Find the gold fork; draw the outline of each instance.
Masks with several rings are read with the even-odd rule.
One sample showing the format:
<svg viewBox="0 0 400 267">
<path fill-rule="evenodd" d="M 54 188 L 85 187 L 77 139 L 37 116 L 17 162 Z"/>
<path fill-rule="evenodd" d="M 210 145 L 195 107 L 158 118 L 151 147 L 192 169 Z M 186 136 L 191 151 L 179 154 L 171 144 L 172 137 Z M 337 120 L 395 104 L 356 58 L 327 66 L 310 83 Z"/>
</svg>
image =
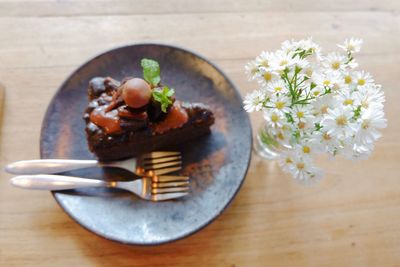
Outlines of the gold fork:
<svg viewBox="0 0 400 267">
<path fill-rule="evenodd" d="M 153 201 L 162 201 L 172 199 L 180 198 L 187 195 L 189 191 L 189 177 L 185 176 L 161 176 L 145 177 L 132 181 L 106 181 L 102 180 L 68 176 L 40 174 L 38 175 L 22 175 L 11 178 L 10 183 L 17 187 L 26 189 L 49 190 L 63 190 L 90 187 L 100 187 L 117 188 L 129 191 L 143 199 Z"/>
<path fill-rule="evenodd" d="M 180 152 L 161 151 L 144 154 L 138 157 L 120 161 L 107 162 L 103 162 L 95 160 L 82 160 L 60 159 L 48 159 L 30 160 L 18 161 L 10 164 L 5 167 L 6 171 L 13 174 L 40 174 L 44 173 L 51 174 L 85 168 L 92 167 L 115 167 L 124 169 L 132 172 L 140 176 L 148 176 L 161 175 L 180 170 L 182 162 Z"/>
</svg>

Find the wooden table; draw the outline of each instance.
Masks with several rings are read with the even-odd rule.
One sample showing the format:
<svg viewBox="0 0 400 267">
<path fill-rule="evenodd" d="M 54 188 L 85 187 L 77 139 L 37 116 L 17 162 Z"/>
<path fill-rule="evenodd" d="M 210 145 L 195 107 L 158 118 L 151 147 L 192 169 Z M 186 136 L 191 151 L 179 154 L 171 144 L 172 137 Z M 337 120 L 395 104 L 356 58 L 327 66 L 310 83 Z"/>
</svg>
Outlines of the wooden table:
<svg viewBox="0 0 400 267">
<path fill-rule="evenodd" d="M 243 70 L 244 64 L 263 50 L 275 50 L 284 39 L 312 36 L 328 51 L 348 36 L 362 37 L 366 41 L 358 60 L 362 67 L 374 74 L 375 79 L 384 86 L 387 99 L 386 111 L 389 124 L 369 161 L 358 162 L 319 160 L 326 171 L 326 177 L 319 185 L 311 187 L 300 186 L 280 171 L 276 163 L 263 161 L 254 156 L 244 185 L 231 206 L 212 224 L 193 236 L 170 244 L 154 247 L 139 247 L 122 245 L 105 240 L 86 231 L 71 220 L 58 206 L 48 192 L 26 191 L 11 188 L 8 184 L 9 175 L 0 173 L 0 266 L 250 266 L 400 266 L 400 115 L 400 54 L 400 2 L 387 0 L 344 1 L 314 1 L 310 0 L 294 1 L 226 1 L 143 0 L 139 1 L 113 1 L 48 0 L 34 1 L 14 0 L 0 0 L 0 84 L 5 90 L 0 123 L 1 135 L 1 166 L 12 161 L 39 157 L 38 144 L 41 122 L 47 105 L 58 86 L 82 62 L 106 49 L 134 42 L 162 42 L 187 47 L 204 55 L 222 67 L 244 94 L 256 86 L 247 82 Z M 260 122 L 260 115 L 254 115 L 251 120 L 256 128 Z"/>
</svg>

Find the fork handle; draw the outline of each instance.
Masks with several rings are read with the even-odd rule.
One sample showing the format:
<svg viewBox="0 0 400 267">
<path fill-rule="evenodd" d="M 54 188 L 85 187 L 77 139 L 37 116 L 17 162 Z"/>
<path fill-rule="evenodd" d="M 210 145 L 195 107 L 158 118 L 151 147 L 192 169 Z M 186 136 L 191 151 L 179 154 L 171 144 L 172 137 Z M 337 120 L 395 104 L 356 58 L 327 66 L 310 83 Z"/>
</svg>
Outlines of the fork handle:
<svg viewBox="0 0 400 267">
<path fill-rule="evenodd" d="M 73 189 L 87 187 L 107 187 L 113 184 L 101 180 L 67 176 L 57 175 L 53 175 L 41 174 L 39 175 L 22 175 L 11 178 L 10 183 L 14 186 L 27 189 L 48 190 L 60 190 Z"/>
<path fill-rule="evenodd" d="M 58 159 L 42 159 L 38 160 L 30 160 L 18 161 L 10 164 L 5 167 L 5 170 L 10 173 L 17 174 L 38 174 L 47 173 L 51 174 L 91 167 L 95 167 L 99 165 L 99 162 L 96 160 L 80 160 Z"/>
</svg>

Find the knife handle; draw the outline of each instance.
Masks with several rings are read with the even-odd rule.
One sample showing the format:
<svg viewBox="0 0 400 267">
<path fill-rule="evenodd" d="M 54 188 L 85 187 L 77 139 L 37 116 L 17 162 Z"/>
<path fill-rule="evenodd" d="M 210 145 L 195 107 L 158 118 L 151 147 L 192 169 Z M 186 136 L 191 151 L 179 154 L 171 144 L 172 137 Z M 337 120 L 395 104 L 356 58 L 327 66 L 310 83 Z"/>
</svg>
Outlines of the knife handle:
<svg viewBox="0 0 400 267">
<path fill-rule="evenodd" d="M 30 160 L 18 161 L 10 164 L 5 167 L 5 171 L 14 174 L 40 174 L 45 173 L 52 174 L 57 173 L 79 169 L 98 166 L 99 162 L 96 160 L 81 160 L 59 159 L 41 159 L 39 160 Z"/>
</svg>

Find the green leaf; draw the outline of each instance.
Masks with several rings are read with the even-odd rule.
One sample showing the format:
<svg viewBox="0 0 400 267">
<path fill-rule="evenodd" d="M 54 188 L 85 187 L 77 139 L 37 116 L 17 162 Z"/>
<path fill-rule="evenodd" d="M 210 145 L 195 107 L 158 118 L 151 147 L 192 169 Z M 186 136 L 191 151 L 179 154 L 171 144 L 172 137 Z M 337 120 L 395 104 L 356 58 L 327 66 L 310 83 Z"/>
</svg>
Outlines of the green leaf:
<svg viewBox="0 0 400 267">
<path fill-rule="evenodd" d="M 291 114 L 289 113 L 285 113 L 286 118 L 289 123 L 294 123 L 294 120 Z"/>
<path fill-rule="evenodd" d="M 311 91 L 313 89 L 318 85 L 313 82 L 311 82 L 310 87 Z"/>
<path fill-rule="evenodd" d="M 152 93 L 153 99 L 161 104 L 161 110 L 165 113 L 166 113 L 168 108 L 172 103 L 172 98 L 174 94 L 174 89 L 171 88 L 171 89 L 166 86 L 162 87 L 164 88 L 155 88 Z"/>
<path fill-rule="evenodd" d="M 160 68 L 158 62 L 154 60 L 144 58 L 144 59 L 141 60 L 141 66 L 143 70 L 143 76 L 145 80 L 149 83 L 154 86 L 158 85 L 160 82 Z"/>
<path fill-rule="evenodd" d="M 354 111 L 354 115 L 353 117 L 355 120 L 359 118 L 361 115 L 361 107 L 363 106 L 359 105 Z"/>
<path fill-rule="evenodd" d="M 316 123 L 314 124 L 315 126 L 315 130 L 318 131 L 322 129 L 323 127 L 320 123 Z"/>
</svg>

